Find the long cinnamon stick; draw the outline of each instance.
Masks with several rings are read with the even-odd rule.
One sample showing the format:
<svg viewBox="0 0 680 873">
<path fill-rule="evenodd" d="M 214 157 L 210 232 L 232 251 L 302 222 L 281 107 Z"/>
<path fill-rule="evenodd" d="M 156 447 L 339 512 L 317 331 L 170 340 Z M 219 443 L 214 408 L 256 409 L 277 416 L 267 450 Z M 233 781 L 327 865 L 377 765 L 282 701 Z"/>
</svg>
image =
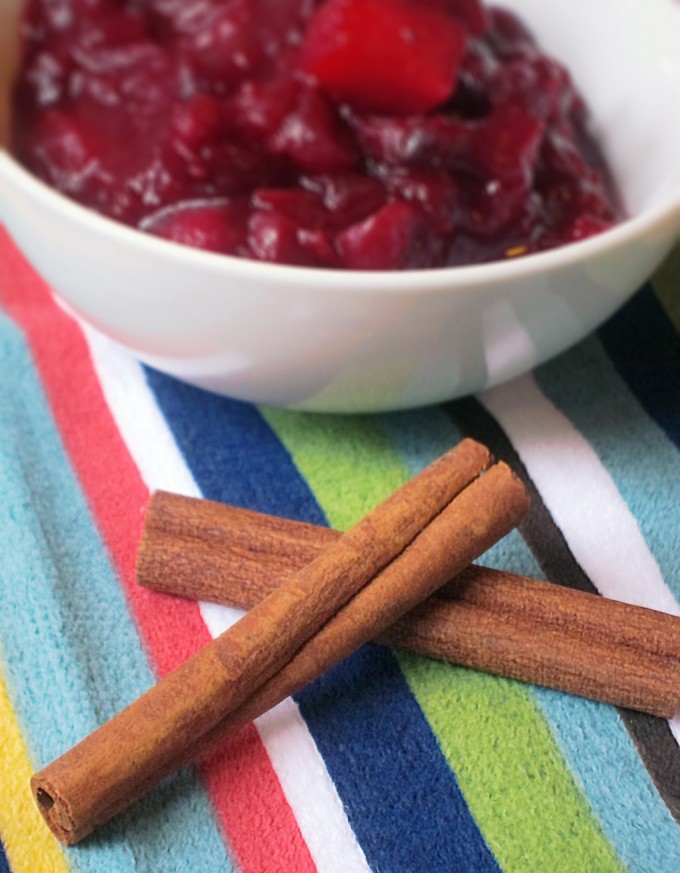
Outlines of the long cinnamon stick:
<svg viewBox="0 0 680 873">
<path fill-rule="evenodd" d="M 680 618 L 481 566 L 470 566 L 454 581 L 401 618 L 380 637 L 381 642 L 451 662 L 664 717 L 672 717 L 680 701 Z M 250 608 L 278 582 L 323 551 L 339 536 L 337 531 L 210 502 L 159 492 L 150 499 L 142 545 L 138 555 L 137 582 L 159 591 Z"/>
<path fill-rule="evenodd" d="M 421 552 L 423 577 L 437 576 L 437 567 L 432 565 L 442 557 L 417 548 L 418 534 L 444 509 L 483 550 L 488 541 L 474 526 L 506 533 L 526 509 L 526 497 L 520 484 L 510 474 L 503 478 L 500 503 L 488 498 L 475 509 L 474 524 L 457 510 L 457 499 L 490 463 L 488 451 L 468 439 L 422 472 L 255 606 L 240 621 L 103 726 L 32 778 L 32 786 L 39 808 L 57 838 L 66 843 L 75 843 L 178 767 L 186 758 L 186 750 L 219 733 L 221 721 L 281 668 L 346 603 L 392 561 L 398 569 L 405 547 L 414 542 L 413 549 Z"/>
</svg>

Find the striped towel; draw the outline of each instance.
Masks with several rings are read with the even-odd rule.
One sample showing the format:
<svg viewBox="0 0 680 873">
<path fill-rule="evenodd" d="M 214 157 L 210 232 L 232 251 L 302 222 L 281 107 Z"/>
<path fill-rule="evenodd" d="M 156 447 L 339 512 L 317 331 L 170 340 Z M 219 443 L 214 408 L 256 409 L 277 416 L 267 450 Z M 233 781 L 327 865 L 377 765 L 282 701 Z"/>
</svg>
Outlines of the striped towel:
<svg viewBox="0 0 680 873">
<path fill-rule="evenodd" d="M 532 513 L 524 526 L 485 555 L 484 563 L 679 614 L 680 610 L 680 252 L 597 334 L 533 373 L 474 397 L 412 412 L 355 417 L 321 416 L 250 406 L 191 388 L 147 368 L 64 314 L 6 235 L 0 235 L 0 833 L 0 870 L 15 873 L 128 873 L 242 871 L 246 873 L 438 873 L 504 871 L 508 873 L 678 873 L 680 866 L 680 724 L 368 645 L 305 690 L 237 733 L 214 758 L 169 780 L 148 798 L 77 847 L 63 850 L 50 836 L 34 808 L 27 789 L 30 772 L 53 759 L 228 626 L 237 616 L 225 608 L 185 602 L 137 588 L 133 561 L 149 492 L 158 487 L 344 529 L 465 434 L 484 442 L 524 478 L 533 496 Z"/>
</svg>

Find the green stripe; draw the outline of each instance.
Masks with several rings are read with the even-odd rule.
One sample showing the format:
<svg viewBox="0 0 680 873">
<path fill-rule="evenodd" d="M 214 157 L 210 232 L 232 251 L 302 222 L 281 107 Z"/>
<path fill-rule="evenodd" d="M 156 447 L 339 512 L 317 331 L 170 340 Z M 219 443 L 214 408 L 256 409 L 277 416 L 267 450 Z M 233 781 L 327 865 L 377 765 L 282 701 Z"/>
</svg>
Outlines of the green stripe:
<svg viewBox="0 0 680 873">
<path fill-rule="evenodd" d="M 589 870 L 605 873 L 624 870 L 581 794 L 541 712 L 522 685 L 400 652 L 398 660 L 409 685 L 437 737 L 444 757 L 455 773 L 470 808 L 489 845 L 506 873 L 526 873 L 527 869 L 582 873 L 586 858 Z M 347 528 L 410 477 L 409 466 L 373 419 L 362 417 L 319 416 L 267 409 L 261 411 L 288 451 L 333 526 Z"/>
<path fill-rule="evenodd" d="M 331 527 L 344 531 L 359 520 L 410 477 L 408 468 L 391 446 L 387 438 L 366 418 L 349 418 L 327 415 L 322 416 L 276 409 L 262 408 L 260 412 L 290 453 L 297 467 L 311 488 Z"/>
<path fill-rule="evenodd" d="M 516 683 L 399 652 L 398 659 L 410 686 L 439 741 L 443 754 L 455 773 L 470 809 L 503 870 L 526 873 L 527 869 L 565 873 L 583 873 L 586 858 L 588 871 L 623 871 L 613 849 L 601 833 L 582 794 L 578 790 L 545 720 L 523 687 Z"/>
</svg>

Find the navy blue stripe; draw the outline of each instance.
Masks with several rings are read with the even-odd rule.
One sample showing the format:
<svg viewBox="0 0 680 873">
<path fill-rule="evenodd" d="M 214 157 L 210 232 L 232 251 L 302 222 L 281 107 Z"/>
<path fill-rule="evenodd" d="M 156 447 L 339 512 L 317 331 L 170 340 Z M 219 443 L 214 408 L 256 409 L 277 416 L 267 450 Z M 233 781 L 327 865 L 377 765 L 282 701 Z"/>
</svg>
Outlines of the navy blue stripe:
<svg viewBox="0 0 680 873">
<path fill-rule="evenodd" d="M 599 330 L 599 336 L 612 362 L 640 404 L 676 446 L 680 449 L 680 342 L 674 327 L 655 295 L 650 285 L 647 285 Z"/>
<path fill-rule="evenodd" d="M 351 826 L 374 870 L 435 873 L 499 871 L 472 818 L 449 768 L 442 766 L 443 756 L 419 705 L 407 690 L 392 653 L 377 646 L 367 646 L 320 678 L 296 698 L 343 801 L 352 798 L 346 809 Z"/>
<path fill-rule="evenodd" d="M 206 498 L 260 511 L 318 524 L 327 524 L 324 514 L 314 500 L 285 449 L 254 407 L 199 390 L 171 379 L 151 369 L 146 370 L 147 379 L 197 483 Z"/>
<path fill-rule="evenodd" d="M 4 847 L 0 841 L 0 873 L 10 873 L 10 869 L 8 861 L 5 852 Z"/>
<path fill-rule="evenodd" d="M 327 673 L 297 697 L 298 704 L 336 786 L 352 826 L 371 868 L 376 871 L 499 873 L 499 868 L 469 811 L 456 780 L 445 759 L 391 652 L 369 645 Z M 147 378 L 204 497 L 312 522 L 322 522 L 323 512 L 283 446 L 253 407 L 202 392 L 150 371 Z"/>
</svg>

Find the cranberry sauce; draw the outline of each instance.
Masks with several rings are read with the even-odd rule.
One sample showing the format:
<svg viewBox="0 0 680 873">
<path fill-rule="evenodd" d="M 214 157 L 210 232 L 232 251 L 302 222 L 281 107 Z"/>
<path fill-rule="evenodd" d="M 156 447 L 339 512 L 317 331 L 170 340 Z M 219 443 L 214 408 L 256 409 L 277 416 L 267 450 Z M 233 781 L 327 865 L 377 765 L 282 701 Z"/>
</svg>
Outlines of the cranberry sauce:
<svg viewBox="0 0 680 873">
<path fill-rule="evenodd" d="M 286 264 L 357 269 L 410 269 L 484 262 L 537 252 L 599 233 L 623 217 L 618 196 L 589 129 L 588 111 L 561 64 L 543 54 L 523 24 L 509 11 L 484 7 L 476 0 L 29 0 L 22 27 L 23 61 L 14 92 L 15 154 L 33 172 L 66 195 L 103 214 L 174 241 L 217 252 Z"/>
</svg>

